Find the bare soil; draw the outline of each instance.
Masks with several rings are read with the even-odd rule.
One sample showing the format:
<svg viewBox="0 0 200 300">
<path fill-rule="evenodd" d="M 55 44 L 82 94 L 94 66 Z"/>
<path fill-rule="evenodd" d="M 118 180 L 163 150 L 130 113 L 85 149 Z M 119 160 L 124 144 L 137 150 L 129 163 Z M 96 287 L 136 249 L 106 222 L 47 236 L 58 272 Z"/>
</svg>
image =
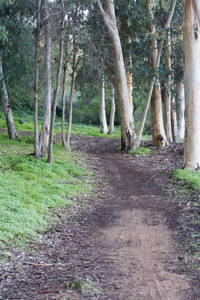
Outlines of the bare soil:
<svg viewBox="0 0 200 300">
<path fill-rule="evenodd" d="M 79 205 L 73 208 L 69 206 L 62 210 L 67 216 L 59 219 L 59 210 L 55 211 L 58 220 L 43 235 L 41 239 L 32 238 L 26 245 L 26 249 L 8 249 L 7 256 L 1 264 L 1 299 L 15 300 L 20 299 L 54 299 L 71 300 L 78 299 L 167 300 L 189 300 L 200 299 L 198 295 L 200 290 L 199 275 L 187 269 L 183 263 L 182 258 L 177 246 L 185 239 L 185 234 L 183 229 L 182 208 L 176 197 L 169 197 L 165 187 L 171 184 L 168 172 L 181 166 L 183 151 L 181 143 L 164 149 L 158 149 L 152 146 L 150 142 L 143 143 L 152 150 L 150 154 L 145 156 L 124 154 L 116 150 L 120 145 L 120 140 L 107 138 L 105 139 L 76 136 L 71 139 L 73 148 L 82 152 L 88 169 L 92 171 L 95 184 L 94 190 L 90 196 L 86 196 L 76 200 Z"/>
</svg>

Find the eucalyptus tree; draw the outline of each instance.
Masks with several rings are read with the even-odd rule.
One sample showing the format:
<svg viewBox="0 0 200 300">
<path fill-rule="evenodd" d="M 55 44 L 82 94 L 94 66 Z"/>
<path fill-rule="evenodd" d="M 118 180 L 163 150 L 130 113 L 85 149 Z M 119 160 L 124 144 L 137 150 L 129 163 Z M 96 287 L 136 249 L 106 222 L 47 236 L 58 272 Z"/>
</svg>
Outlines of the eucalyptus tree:
<svg viewBox="0 0 200 300">
<path fill-rule="evenodd" d="M 154 88 L 155 83 L 157 76 L 160 63 L 161 53 L 163 48 L 163 44 L 165 39 L 165 37 L 161 37 L 160 43 L 159 43 L 156 55 L 154 58 L 154 64 L 155 72 L 153 75 L 149 85 L 149 88 L 144 109 L 143 114 L 138 131 L 137 136 L 137 146 L 139 145 L 147 114 L 152 95 Z M 170 9 L 169 14 L 167 18 L 167 20 L 164 25 L 164 30 L 167 30 L 170 26 L 174 12 L 176 4 L 176 0 L 172 0 Z M 159 134 L 157 128 L 154 132 L 158 135 L 155 138 L 155 143 L 159 143 L 163 141 L 164 141 L 165 145 L 167 142 L 161 134 Z M 163 128 L 163 124 L 160 124 L 158 128 Z M 160 108 L 158 112 L 160 113 L 161 107 L 159 106 Z M 155 122 L 155 129 L 156 127 L 156 123 L 158 122 Z M 148 3 L 150 4 L 149 0 L 148 0 L 147 5 Z M 152 134 L 154 133 L 152 129 Z M 156 113 L 153 115 L 156 116 Z"/>
<path fill-rule="evenodd" d="M 39 149 L 39 155 L 45 158 L 49 143 L 50 119 L 51 109 L 51 26 L 49 14 L 49 6 L 47 0 L 42 0 L 41 5 L 41 22 L 43 23 L 44 33 L 44 76 L 45 92 L 44 101 L 43 114 L 42 127 L 40 133 L 38 145 Z"/>
<path fill-rule="evenodd" d="M 120 116 L 121 132 L 121 150 L 131 150 L 136 149 L 136 137 L 133 118 L 132 105 L 129 101 L 128 85 L 127 80 L 125 67 L 124 60 L 120 38 L 117 25 L 117 21 L 116 19 L 114 2 L 110 0 L 104 0 L 102 5 L 101 1 L 97 0 L 97 4 L 102 17 L 108 31 L 111 43 L 112 55 L 114 67 L 115 81 L 115 86 L 117 95 L 119 111 Z"/>
<path fill-rule="evenodd" d="M 52 154 L 53 144 L 54 128 L 56 112 L 56 109 L 58 97 L 60 86 L 60 81 L 62 68 L 63 56 L 64 35 L 65 25 L 65 13 L 64 2 L 65 1 L 61 0 L 61 17 L 60 36 L 60 40 L 59 57 L 57 73 L 56 82 L 56 86 L 54 92 L 53 104 L 52 111 L 51 123 L 50 130 L 50 135 L 48 153 L 48 163 L 52 164 Z"/>
<path fill-rule="evenodd" d="M 185 120 L 184 116 L 185 108 L 185 102 L 184 89 L 184 85 L 182 81 L 179 81 L 177 85 L 176 103 L 177 122 L 177 129 L 178 139 L 183 139 L 185 135 Z"/>
<path fill-rule="evenodd" d="M 104 75 L 103 73 L 102 78 L 100 82 L 100 121 L 101 133 L 106 134 L 108 133 L 108 130 L 106 117 L 105 100 L 105 82 Z"/>
<path fill-rule="evenodd" d="M 195 0 L 182 0 L 183 12 L 183 27 L 184 49 L 184 70 L 185 92 L 185 135 L 184 156 L 184 160 L 183 167 L 191 169 L 200 168 L 200 121 L 199 117 L 200 113 L 200 74 L 199 70 L 200 60 L 200 39 L 199 34 L 200 12 L 199 1 Z"/>
</svg>

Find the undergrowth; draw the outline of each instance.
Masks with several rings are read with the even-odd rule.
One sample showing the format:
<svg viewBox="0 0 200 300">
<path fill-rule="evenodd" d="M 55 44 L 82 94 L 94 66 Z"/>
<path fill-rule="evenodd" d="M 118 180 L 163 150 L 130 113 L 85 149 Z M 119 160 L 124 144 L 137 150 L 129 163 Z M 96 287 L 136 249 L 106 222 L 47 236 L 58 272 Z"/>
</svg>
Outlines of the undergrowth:
<svg viewBox="0 0 200 300">
<path fill-rule="evenodd" d="M 179 220 L 180 226 L 177 230 L 177 234 L 179 237 L 179 241 L 180 241 L 178 246 L 181 254 L 180 258 L 185 265 L 190 271 L 192 278 L 199 282 L 200 278 L 200 213 L 200 197 L 199 193 L 200 185 L 200 175 L 199 171 L 184 169 L 178 169 L 173 172 L 169 174 L 173 179 L 173 185 L 168 187 L 168 191 L 171 197 L 177 199 L 179 206 L 181 210 L 179 214 Z"/>
<path fill-rule="evenodd" d="M 178 179 L 183 181 L 188 185 L 195 189 L 200 189 L 200 172 L 197 170 L 179 169 L 178 169 L 174 171 L 172 175 L 173 178 Z"/>
<path fill-rule="evenodd" d="M 135 151 L 122 150 L 122 151 L 121 150 L 121 147 L 117 148 L 117 151 L 120 151 L 123 152 L 121 153 L 134 154 L 145 155 L 150 153 L 151 151 L 149 148 L 145 147 L 140 147 Z"/>
<path fill-rule="evenodd" d="M 84 135 L 98 137 L 103 137 L 120 138 L 121 136 L 121 131 L 120 126 L 115 126 L 115 131 L 110 134 L 102 134 L 100 131 L 100 126 L 91 125 L 79 124 L 72 124 L 71 133 L 73 135 L 79 134 L 80 135 Z M 19 131 L 25 131 L 34 132 L 34 116 L 30 114 L 26 114 L 25 112 L 15 112 L 14 116 L 14 120 L 16 128 Z M 60 118 L 56 117 L 54 129 L 55 134 L 61 134 L 62 130 L 62 122 Z M 0 112 L 0 128 L 7 128 L 6 126 L 6 122 L 5 117 L 2 112 L 1 114 Z M 149 140 L 151 139 L 151 135 L 144 135 L 143 137 L 142 135 L 142 140 Z M 42 123 L 42 117 L 39 117 L 38 121 L 39 125 L 39 131 L 40 131 Z M 140 123 L 136 122 L 136 127 L 138 127 Z M 68 127 L 68 124 L 66 121 L 66 131 Z"/>
<path fill-rule="evenodd" d="M 32 144 L 28 143 L 27 138 L 22 138 L 21 142 L 9 140 L 6 134 L 1 134 L 0 137 L 0 224 L 0 239 L 1 243 L 7 242 L 17 236 L 35 235 L 46 227 L 51 215 L 50 208 L 77 204 L 71 200 L 75 195 L 87 192 L 90 187 L 88 183 L 88 179 L 89 173 L 76 162 L 81 160 L 80 154 L 64 150 L 61 144 L 55 144 L 53 153 L 54 159 L 52 165 L 47 164 L 46 159 L 35 160 L 33 156 L 29 154 L 33 151 Z"/>
</svg>

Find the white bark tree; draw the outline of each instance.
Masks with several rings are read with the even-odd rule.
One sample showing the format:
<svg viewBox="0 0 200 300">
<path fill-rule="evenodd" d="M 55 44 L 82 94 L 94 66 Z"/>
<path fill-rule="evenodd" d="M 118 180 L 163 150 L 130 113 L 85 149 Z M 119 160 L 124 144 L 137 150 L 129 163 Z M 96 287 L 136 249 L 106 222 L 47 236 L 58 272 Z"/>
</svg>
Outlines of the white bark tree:
<svg viewBox="0 0 200 300">
<path fill-rule="evenodd" d="M 42 0 L 42 6 L 44 29 L 44 37 L 45 41 L 44 52 L 44 60 L 45 76 L 44 74 L 45 80 L 45 96 L 43 114 L 42 128 L 40 134 L 39 143 L 38 148 L 39 146 L 39 150 L 40 156 L 45 157 L 48 148 L 49 140 L 50 121 L 51 103 L 51 30 L 49 14 L 49 10 L 47 2 L 47 0 Z"/>
<path fill-rule="evenodd" d="M 66 86 L 67 71 L 68 59 L 68 51 L 69 39 L 69 35 L 67 35 L 66 44 L 65 52 L 65 56 L 63 68 L 63 79 L 62 96 L 62 143 L 65 148 L 66 148 L 65 131 L 65 104 Z"/>
<path fill-rule="evenodd" d="M 171 118 L 171 107 L 172 101 L 171 88 L 171 41 L 170 32 L 169 30 L 166 34 L 165 47 L 165 69 L 167 73 L 166 76 L 164 90 L 164 95 L 163 99 L 164 107 L 164 125 L 166 137 L 168 142 L 172 142 L 172 137 Z"/>
<path fill-rule="evenodd" d="M 137 140 L 136 142 L 138 148 L 139 146 L 143 130 L 147 115 L 150 103 L 153 90 L 155 81 L 156 81 L 156 74 L 155 74 L 152 79 L 149 85 L 149 89 L 147 95 L 146 102 L 141 120 L 139 128 L 137 134 Z M 168 29 L 170 26 L 171 22 L 174 12 L 176 4 L 176 0 L 172 0 L 172 2 L 170 12 L 167 21 L 165 25 L 165 29 Z M 155 62 L 155 68 L 157 69 L 159 67 L 160 63 L 161 54 L 163 46 L 164 40 L 163 38 L 160 42 L 157 53 L 157 56 Z"/>
<path fill-rule="evenodd" d="M 108 133 L 108 130 L 106 117 L 105 100 L 105 84 L 104 75 L 103 75 L 101 80 L 100 89 L 100 123 L 101 133 L 106 134 Z"/>
<path fill-rule="evenodd" d="M 179 82 L 177 86 L 176 105 L 177 119 L 177 123 L 178 139 L 183 139 L 185 135 L 185 119 L 184 115 L 185 109 L 185 103 L 184 90 L 184 86 L 183 82 Z"/>
<path fill-rule="evenodd" d="M 115 111 L 115 96 L 114 98 L 115 93 L 114 88 L 112 88 L 111 93 L 110 99 L 111 103 L 111 107 L 110 118 L 110 130 L 109 128 L 110 133 L 114 132 L 114 127 Z"/>
<path fill-rule="evenodd" d="M 128 87 L 125 67 L 121 44 L 116 20 L 115 11 L 114 0 L 104 0 L 104 9 L 101 2 L 102 1 L 97 0 L 97 3 L 104 22 L 107 28 L 111 43 L 113 62 L 114 65 L 115 81 L 116 90 L 118 102 L 120 118 L 121 130 L 121 150 L 136 150 L 136 138 L 132 108 L 132 103 L 129 102 Z"/>
<path fill-rule="evenodd" d="M 161 92 L 160 83 L 157 75 L 157 77 L 155 81 L 153 90 L 151 98 L 151 120 L 152 136 L 153 144 L 156 146 L 166 146 L 167 142 L 164 127 L 162 109 L 162 103 Z M 158 51 L 157 40 L 155 37 L 156 33 L 156 26 L 154 22 L 154 15 L 153 10 L 152 1 L 148 1 L 147 4 L 147 10 L 149 14 L 150 18 L 149 27 L 150 36 L 149 45 L 149 68 L 152 69 L 156 69 L 156 59 L 158 55 Z"/>
<path fill-rule="evenodd" d="M 200 162 L 200 94 L 200 73 L 199 69 L 200 63 L 200 47 L 199 24 L 199 1 L 191 0 L 182 0 L 183 14 L 183 29 L 184 51 L 184 70 L 185 92 L 185 135 L 184 156 L 184 160 L 183 167 L 191 169 L 199 168 Z"/>
<path fill-rule="evenodd" d="M 34 155 L 35 159 L 39 159 L 39 147 L 38 143 L 39 139 L 38 122 L 38 99 L 39 79 L 39 56 L 40 44 L 39 46 L 40 40 L 40 36 L 41 16 L 41 0 L 38 0 L 37 15 L 37 26 L 35 36 L 35 71 L 34 90 Z"/>
<path fill-rule="evenodd" d="M 50 131 L 49 145 L 48 152 L 48 163 L 51 164 L 52 162 L 52 156 L 53 144 L 54 128 L 56 113 L 56 109 L 58 97 L 60 86 L 60 80 L 62 67 L 63 55 L 63 49 L 64 35 L 65 23 L 65 19 L 64 4 L 63 0 L 61 0 L 61 9 L 62 17 L 61 26 L 60 31 L 61 29 L 60 38 L 60 44 L 59 55 L 58 68 L 57 72 L 56 85 L 54 93 L 53 105 L 51 122 Z"/>
<path fill-rule="evenodd" d="M 171 124 L 172 136 L 173 142 L 177 142 L 178 137 L 177 130 L 177 122 L 176 107 L 175 97 L 173 96 L 171 99 Z"/>
</svg>

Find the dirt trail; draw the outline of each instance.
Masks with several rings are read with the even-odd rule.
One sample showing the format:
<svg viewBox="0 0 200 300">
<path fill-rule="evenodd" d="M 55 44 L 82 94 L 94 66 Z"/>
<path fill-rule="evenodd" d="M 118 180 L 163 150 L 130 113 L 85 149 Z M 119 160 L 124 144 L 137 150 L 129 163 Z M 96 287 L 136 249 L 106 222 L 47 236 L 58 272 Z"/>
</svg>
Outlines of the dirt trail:
<svg viewBox="0 0 200 300">
<path fill-rule="evenodd" d="M 72 213 L 71 219 L 62 220 L 57 226 L 45 234 L 43 242 L 39 246 L 37 240 L 31 245 L 28 253 L 20 252 L 7 266 L 8 271 L 7 278 L 2 271 L 1 295 L 3 299 L 68 299 L 72 299 L 149 300 L 194 300 L 189 281 L 184 274 L 183 267 L 179 259 L 173 232 L 176 226 L 175 202 L 162 191 L 161 185 L 167 181 L 166 171 L 167 165 L 180 163 L 181 155 L 165 150 L 142 157 L 123 154 L 116 151 L 120 141 L 108 139 L 74 137 L 73 142 L 74 148 L 82 151 L 87 158 L 98 184 L 95 192 L 90 199 L 86 199 L 86 206 L 75 212 L 76 219 Z M 25 261 L 42 262 L 52 264 L 49 268 L 27 265 L 23 265 Z"/>
</svg>

